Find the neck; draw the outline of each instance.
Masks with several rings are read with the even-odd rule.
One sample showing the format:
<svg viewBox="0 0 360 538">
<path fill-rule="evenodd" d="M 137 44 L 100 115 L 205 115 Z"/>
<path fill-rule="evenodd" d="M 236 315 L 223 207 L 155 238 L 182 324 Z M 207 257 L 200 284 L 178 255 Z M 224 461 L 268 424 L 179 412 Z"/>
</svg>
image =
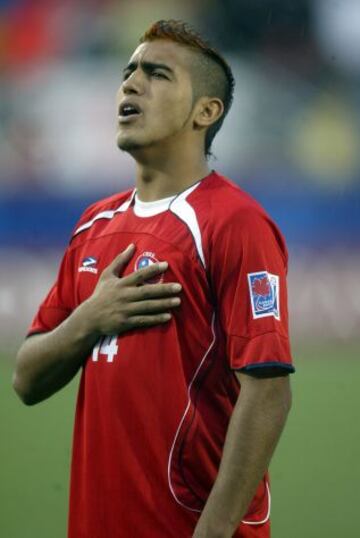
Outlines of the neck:
<svg viewBox="0 0 360 538">
<path fill-rule="evenodd" d="M 199 152 L 196 148 L 182 148 L 181 150 L 169 151 L 168 148 L 159 148 L 156 152 L 154 147 L 133 154 L 136 161 L 136 185 L 139 199 L 143 201 L 152 201 L 171 196 L 181 192 L 209 174 L 210 170 L 203 151 Z"/>
</svg>

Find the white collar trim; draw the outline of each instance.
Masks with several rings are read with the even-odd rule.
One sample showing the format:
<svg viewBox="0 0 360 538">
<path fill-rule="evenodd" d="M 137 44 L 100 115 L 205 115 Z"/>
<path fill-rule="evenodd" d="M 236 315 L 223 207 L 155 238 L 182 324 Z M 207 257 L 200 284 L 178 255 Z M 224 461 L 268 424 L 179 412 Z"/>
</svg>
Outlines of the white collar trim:
<svg viewBox="0 0 360 538">
<path fill-rule="evenodd" d="M 136 216 L 141 217 L 150 217 L 159 214 L 168 210 L 172 201 L 178 196 L 176 195 L 161 199 L 149 202 L 145 202 L 140 200 L 137 193 L 135 193 L 133 210 Z"/>
</svg>

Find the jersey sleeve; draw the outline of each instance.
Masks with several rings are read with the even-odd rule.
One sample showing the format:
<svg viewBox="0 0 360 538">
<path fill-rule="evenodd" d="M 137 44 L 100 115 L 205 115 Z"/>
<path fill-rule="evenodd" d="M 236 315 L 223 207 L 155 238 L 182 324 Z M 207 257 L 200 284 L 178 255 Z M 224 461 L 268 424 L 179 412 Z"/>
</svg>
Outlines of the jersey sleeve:
<svg viewBox="0 0 360 538">
<path fill-rule="evenodd" d="M 77 301 L 74 281 L 76 273 L 74 250 L 72 247 L 73 242 L 80 231 L 87 228 L 87 224 L 91 222 L 100 213 L 108 210 L 112 211 L 120 206 L 118 205 L 127 200 L 133 191 L 129 190 L 119 195 L 117 194 L 96 202 L 87 207 L 74 227 L 68 248 L 66 250 L 62 260 L 56 280 L 52 287 L 40 306 L 28 330 L 28 336 L 36 333 L 47 332 L 53 330 L 68 317 L 77 306 Z"/>
<path fill-rule="evenodd" d="M 69 316 L 74 308 L 73 301 L 73 272 L 71 266 L 71 256 L 68 249 L 65 253 L 58 272 L 57 278 L 47 295 L 41 304 L 28 330 L 28 336 L 33 334 L 51 331 L 55 328 Z"/>
<path fill-rule="evenodd" d="M 220 324 L 225 335 L 227 356 L 230 367 L 253 375 L 264 376 L 281 375 L 293 372 L 288 330 L 287 286 L 286 282 L 287 266 L 287 253 L 283 238 L 275 226 L 266 215 L 252 209 L 237 212 L 229 218 L 213 232 L 210 260 L 210 273 Z"/>
</svg>

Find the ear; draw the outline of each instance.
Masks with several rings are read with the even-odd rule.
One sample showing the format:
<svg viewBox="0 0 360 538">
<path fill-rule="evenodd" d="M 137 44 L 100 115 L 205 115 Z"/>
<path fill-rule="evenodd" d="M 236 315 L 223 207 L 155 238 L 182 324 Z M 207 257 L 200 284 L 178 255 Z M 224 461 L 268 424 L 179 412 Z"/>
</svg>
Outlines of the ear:
<svg viewBox="0 0 360 538">
<path fill-rule="evenodd" d="M 201 97 L 196 104 L 193 119 L 193 124 L 195 129 L 198 130 L 206 129 L 214 123 L 223 115 L 224 111 L 224 105 L 221 99 L 214 97 Z"/>
</svg>

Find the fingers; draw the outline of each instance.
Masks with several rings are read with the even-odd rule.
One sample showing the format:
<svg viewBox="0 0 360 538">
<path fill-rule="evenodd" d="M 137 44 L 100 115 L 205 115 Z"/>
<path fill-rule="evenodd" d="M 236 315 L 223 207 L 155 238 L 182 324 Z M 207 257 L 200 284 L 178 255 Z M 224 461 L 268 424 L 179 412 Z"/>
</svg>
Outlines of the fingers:
<svg viewBox="0 0 360 538">
<path fill-rule="evenodd" d="M 107 267 L 103 272 L 102 276 L 112 275 L 118 277 L 123 270 L 125 266 L 129 261 L 133 255 L 135 250 L 135 246 L 132 242 L 128 247 L 117 256 Z"/>
<path fill-rule="evenodd" d="M 152 299 L 163 298 L 171 296 L 178 293 L 182 290 L 182 286 L 177 283 L 168 283 L 164 284 L 145 284 L 141 286 L 129 288 L 127 290 L 127 297 L 128 301 L 142 301 L 148 299 Z"/>
<path fill-rule="evenodd" d="M 169 298 L 160 300 L 140 301 L 129 304 L 126 310 L 128 316 L 142 315 L 143 314 L 147 316 L 152 314 L 163 313 L 170 313 L 167 311 L 175 308 L 180 305 L 181 301 L 179 297 Z"/>
<path fill-rule="evenodd" d="M 125 286 L 138 286 L 144 284 L 145 282 L 166 271 L 168 267 L 168 263 L 164 261 L 164 262 L 155 263 L 143 269 L 138 270 L 123 278 L 122 279 L 122 284 Z"/>
<path fill-rule="evenodd" d="M 177 296 L 183 288 L 178 282 L 150 284 L 151 281 L 166 271 L 168 267 L 168 263 L 164 261 L 155 263 L 145 268 L 123 277 L 121 275 L 135 252 L 135 245 L 131 244 L 118 255 L 107 267 L 103 272 L 98 282 L 91 298 L 94 312 L 94 328 L 101 334 L 121 334 L 129 330 L 157 325 L 166 323 L 172 318 L 171 311 L 181 304 L 181 299 Z"/>
<path fill-rule="evenodd" d="M 147 281 L 165 272 L 168 267 L 168 263 L 164 261 L 164 262 L 155 263 L 143 269 L 136 271 L 121 279 L 122 285 L 125 286 L 139 286 L 143 284 Z M 122 272 L 125 266 L 129 261 L 133 255 L 135 250 L 135 244 L 131 244 L 115 258 L 102 273 L 102 278 L 106 277 L 110 275 L 118 277 Z"/>
<path fill-rule="evenodd" d="M 170 313 L 165 313 L 161 314 L 142 316 L 134 316 L 128 319 L 129 328 L 134 329 L 139 329 L 153 326 L 166 323 L 171 320 L 172 317 Z"/>
</svg>

